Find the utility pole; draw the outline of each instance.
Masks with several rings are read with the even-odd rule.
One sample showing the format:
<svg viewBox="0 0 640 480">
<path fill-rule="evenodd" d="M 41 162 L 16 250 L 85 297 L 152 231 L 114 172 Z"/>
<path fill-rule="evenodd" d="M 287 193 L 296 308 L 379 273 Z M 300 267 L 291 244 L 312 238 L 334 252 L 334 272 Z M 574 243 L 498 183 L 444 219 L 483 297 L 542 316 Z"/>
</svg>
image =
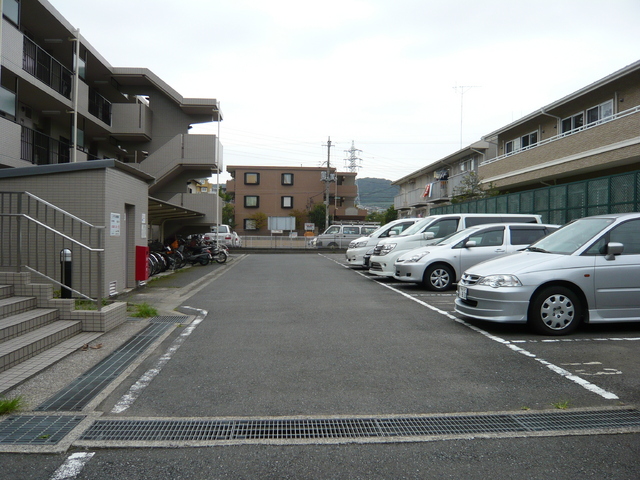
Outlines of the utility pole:
<svg viewBox="0 0 640 480">
<path fill-rule="evenodd" d="M 461 97 L 460 104 L 460 149 L 462 149 L 463 145 L 463 100 L 465 92 L 472 88 L 480 88 L 476 86 L 456 86 L 452 88 L 456 89 L 456 93 L 460 92 L 460 99 Z"/>
<path fill-rule="evenodd" d="M 353 172 L 357 172 L 357 169 L 362 167 L 361 163 L 362 159 L 357 156 L 357 154 L 362 152 L 362 150 L 356 149 L 354 145 L 354 141 L 352 140 L 351 148 L 344 151 L 349 155 L 345 160 L 345 165 L 348 171 Z M 356 183 L 357 193 L 355 202 L 356 206 L 360 204 L 359 192 L 357 180 L 357 176 L 356 175 L 355 185 Z M 357 163 L 360 162 L 360 164 Z"/>
<path fill-rule="evenodd" d="M 326 171 L 322 177 L 322 179 L 325 183 L 325 230 L 329 225 L 330 186 L 331 182 L 335 181 L 335 176 L 331 176 L 330 163 L 330 150 L 333 144 L 328 136 L 327 149 L 327 154 Z"/>
</svg>

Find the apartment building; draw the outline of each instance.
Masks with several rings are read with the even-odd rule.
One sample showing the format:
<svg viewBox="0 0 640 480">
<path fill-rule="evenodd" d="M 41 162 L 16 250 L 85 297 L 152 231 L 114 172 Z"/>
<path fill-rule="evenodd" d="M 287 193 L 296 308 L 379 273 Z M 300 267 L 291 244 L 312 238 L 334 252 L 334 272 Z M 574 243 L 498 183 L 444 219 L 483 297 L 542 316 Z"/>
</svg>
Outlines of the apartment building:
<svg viewBox="0 0 640 480">
<path fill-rule="evenodd" d="M 456 182 L 451 182 L 453 172 L 464 175 L 455 165 L 473 159 L 473 167 L 484 186 L 490 185 L 502 193 L 528 191 L 640 170 L 640 60 L 604 78 L 537 110 L 524 117 L 482 137 L 481 141 L 394 182 L 402 190 L 395 200 L 395 207 L 405 216 L 417 213 L 428 214 L 434 207 L 439 214 L 454 193 Z M 431 190 L 428 186 L 442 169 L 451 167 L 448 183 L 436 184 L 436 190 Z M 480 143 L 486 148 L 477 148 Z M 426 189 L 431 195 L 424 195 Z"/>
<path fill-rule="evenodd" d="M 187 184 L 192 179 L 209 177 L 221 167 L 220 146 L 216 135 L 189 135 L 192 124 L 222 121 L 219 105 L 216 99 L 185 98 L 147 68 L 120 68 L 111 66 L 47 0 L 6 0 L 2 3 L 3 11 L 1 52 L 2 66 L 0 89 L 0 168 L 16 168 L 112 159 L 128 164 L 155 178 L 149 187 L 148 237 L 161 239 L 176 231 L 207 227 L 215 222 L 220 208 L 216 196 L 192 195 Z M 82 205 L 77 205 L 76 215 L 82 216 Z M 73 192 L 74 185 L 69 185 L 69 193 Z"/>
<path fill-rule="evenodd" d="M 391 183 L 399 186 L 399 192 L 394 199 L 394 206 L 400 218 L 428 216 L 430 209 L 434 206 L 449 202 L 461 184 L 465 176 L 472 172 L 477 173 L 479 164 L 486 158 L 491 156 L 495 149 L 494 145 L 485 141 L 479 141 L 421 169 Z"/>
<path fill-rule="evenodd" d="M 327 184 L 329 193 L 329 214 L 334 220 L 351 221 L 364 221 L 367 211 L 356 207 L 355 202 L 357 197 L 356 172 L 338 172 L 333 168 L 327 173 L 327 169 L 320 167 L 236 166 L 226 166 L 233 179 L 227 181 L 226 191 L 234 197 L 235 223 L 236 231 L 241 235 L 269 235 L 269 229 L 258 229 L 252 217 L 259 211 L 272 219 L 272 224 L 276 224 L 277 219 L 288 219 L 296 212 L 307 213 L 314 205 L 325 203 Z M 302 234 L 303 230 L 299 228 L 297 233 Z"/>
</svg>

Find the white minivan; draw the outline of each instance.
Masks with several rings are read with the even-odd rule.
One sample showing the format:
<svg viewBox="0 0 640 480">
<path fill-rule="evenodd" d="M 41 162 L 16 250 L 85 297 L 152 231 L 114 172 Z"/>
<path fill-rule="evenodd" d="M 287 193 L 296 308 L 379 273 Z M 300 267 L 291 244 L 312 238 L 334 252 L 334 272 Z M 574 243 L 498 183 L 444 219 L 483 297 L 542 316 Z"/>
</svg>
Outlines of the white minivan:
<svg viewBox="0 0 640 480">
<path fill-rule="evenodd" d="M 364 266 L 364 257 L 365 253 L 377 244 L 379 240 L 403 233 L 408 228 L 421 219 L 419 218 L 405 218 L 392 221 L 382 226 L 369 235 L 361 237 L 351 241 L 346 252 L 346 260 L 350 266 L 360 267 Z"/>
<path fill-rule="evenodd" d="M 395 273 L 394 263 L 398 257 L 409 250 L 436 243 L 441 239 L 448 235 L 471 226 L 492 223 L 541 223 L 541 215 L 529 214 L 487 214 L 462 213 L 458 214 L 433 215 L 422 219 L 404 231 L 401 235 L 381 240 L 377 244 L 371 257 L 369 273 L 380 276 L 393 277 Z"/>
</svg>

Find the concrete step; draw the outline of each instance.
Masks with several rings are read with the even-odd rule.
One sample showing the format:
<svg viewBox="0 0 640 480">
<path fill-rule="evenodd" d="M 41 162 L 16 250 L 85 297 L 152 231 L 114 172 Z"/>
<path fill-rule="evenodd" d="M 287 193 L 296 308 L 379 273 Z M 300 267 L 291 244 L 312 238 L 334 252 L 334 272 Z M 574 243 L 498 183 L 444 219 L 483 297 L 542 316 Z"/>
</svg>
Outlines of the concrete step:
<svg viewBox="0 0 640 480">
<path fill-rule="evenodd" d="M 71 321 L 59 320 L 50 324 L 0 344 L 0 372 L 3 372 L 53 347 L 78 334 L 82 331 L 82 324 L 78 321 Z"/>
<path fill-rule="evenodd" d="M 12 296 L 14 291 L 13 285 L 0 285 L 0 299 L 2 299 L 7 298 Z"/>
<path fill-rule="evenodd" d="M 37 301 L 36 297 L 32 297 L 12 296 L 13 297 L 1 298 L 0 301 L 0 319 L 33 309 L 37 307 Z"/>
<path fill-rule="evenodd" d="M 59 314 L 58 309 L 51 309 L 37 308 L 0 319 L 0 344 L 11 339 L 32 331 L 58 320 Z"/>
</svg>

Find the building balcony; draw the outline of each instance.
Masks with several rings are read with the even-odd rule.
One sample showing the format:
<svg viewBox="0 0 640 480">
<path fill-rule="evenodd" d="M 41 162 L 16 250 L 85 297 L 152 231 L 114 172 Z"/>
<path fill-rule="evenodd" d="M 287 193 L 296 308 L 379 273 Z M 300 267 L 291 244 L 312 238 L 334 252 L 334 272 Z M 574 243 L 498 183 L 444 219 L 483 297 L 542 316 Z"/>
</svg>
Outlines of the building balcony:
<svg viewBox="0 0 640 480">
<path fill-rule="evenodd" d="M 112 136 L 119 141 L 134 141 L 145 142 L 152 140 L 152 111 L 148 106 L 141 103 L 114 103 L 112 106 Z"/>
<path fill-rule="evenodd" d="M 405 210 L 430 204 L 442 202 L 450 200 L 449 185 L 450 182 L 446 180 L 443 181 L 435 180 L 434 181 L 422 187 L 405 192 L 402 192 L 394 197 L 394 208 L 397 210 Z"/>
<path fill-rule="evenodd" d="M 587 125 L 573 131 L 547 138 L 526 148 L 488 159 L 480 164 L 478 174 L 486 182 L 492 182 L 497 188 L 506 188 L 578 176 L 596 170 L 621 166 L 637 155 L 628 150 L 639 148 L 638 131 L 640 131 L 640 107 L 635 107 L 601 121 Z"/>
</svg>

